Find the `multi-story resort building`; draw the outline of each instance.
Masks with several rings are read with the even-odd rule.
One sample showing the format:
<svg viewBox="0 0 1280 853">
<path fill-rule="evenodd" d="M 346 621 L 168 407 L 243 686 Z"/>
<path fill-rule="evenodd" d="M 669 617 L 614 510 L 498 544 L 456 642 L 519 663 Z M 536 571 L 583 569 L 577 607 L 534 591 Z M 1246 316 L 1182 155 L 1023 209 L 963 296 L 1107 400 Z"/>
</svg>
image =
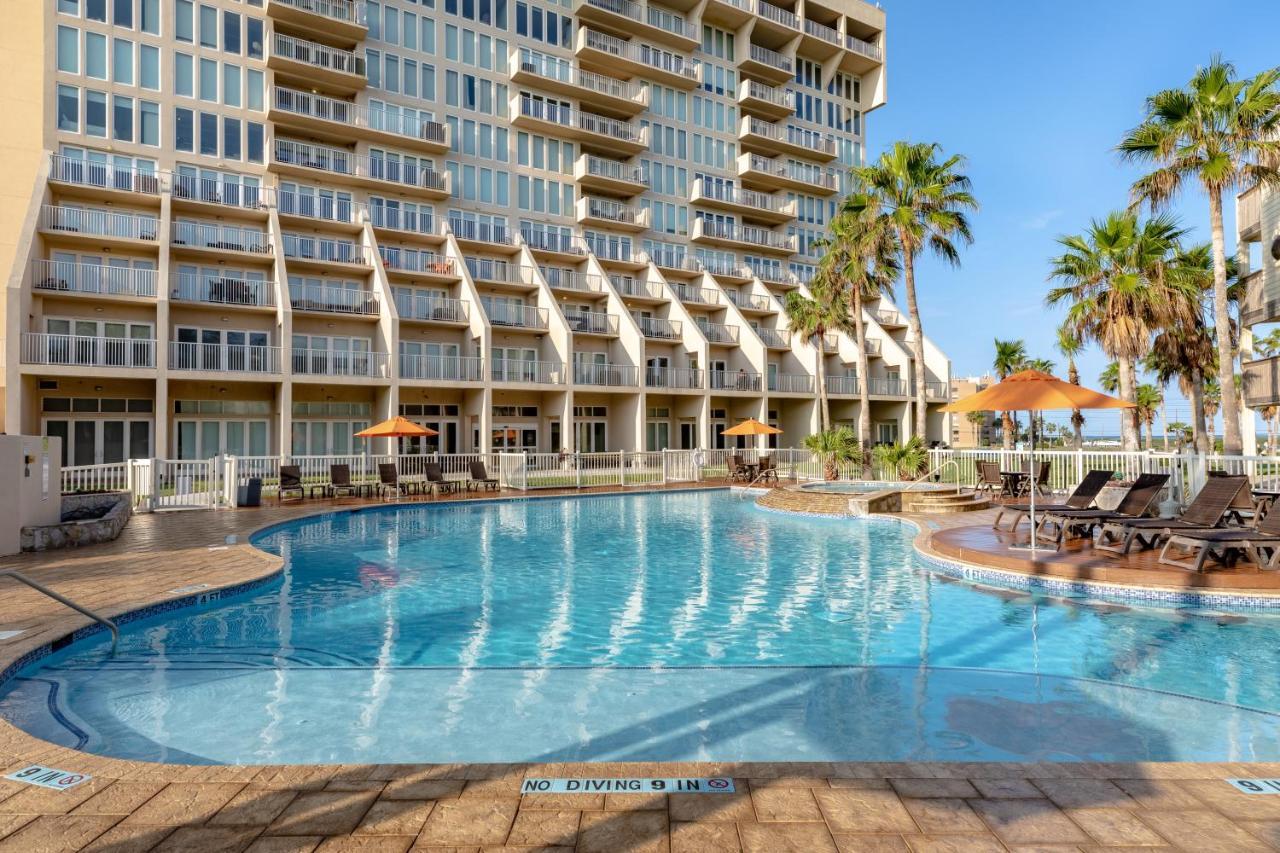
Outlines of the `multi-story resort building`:
<svg viewBox="0 0 1280 853">
<path fill-rule="evenodd" d="M 723 428 L 749 416 L 778 425 L 795 445 L 819 424 L 815 376 L 823 359 L 834 421 L 857 426 L 858 383 L 869 385 L 874 442 L 909 436 L 915 383 L 928 389 L 930 439 L 947 440 L 950 362 L 928 341 L 925 365 L 913 364 L 905 317 L 886 300 L 868 307 L 870 375 L 858 377 L 855 341 L 839 333 L 814 342 L 789 334 L 782 302 L 813 276 L 819 238 L 863 153 L 864 116 L 885 101 L 884 13 L 861 0 L 673 0 L 669 6 L 623 0 L 48 0 L 13 4 L 0 39 L 8 60 L 1 185 L 0 262 L 10 272 L 5 303 L 5 423 L 7 431 L 62 436 L 69 466 L 147 457 L 348 453 L 359 449 L 353 432 L 396 413 L 439 430 L 439 438 L 405 443 L 405 452 L 578 451 L 719 447 Z"/>
<path fill-rule="evenodd" d="M 1280 356 L 1262 357 L 1253 355 L 1252 326 L 1280 322 L 1280 192 L 1262 185 L 1240 194 L 1236 200 L 1237 256 L 1240 280 L 1245 286 L 1245 299 L 1240 308 L 1240 318 L 1245 330 L 1241 340 L 1243 385 L 1243 401 L 1242 436 L 1245 454 L 1252 455 L 1258 451 L 1254 412 L 1248 411 L 1280 405 Z"/>
<path fill-rule="evenodd" d="M 960 416 L 951 418 L 951 432 L 950 445 L 955 448 L 973 448 L 990 447 L 1000 439 L 1001 435 L 1000 421 L 997 412 L 981 412 L 981 420 L 970 420 L 969 416 Z M 962 399 L 977 393 L 997 383 L 997 379 L 989 375 L 975 376 L 961 378 L 953 377 L 950 383 L 951 395 L 952 399 Z"/>
</svg>

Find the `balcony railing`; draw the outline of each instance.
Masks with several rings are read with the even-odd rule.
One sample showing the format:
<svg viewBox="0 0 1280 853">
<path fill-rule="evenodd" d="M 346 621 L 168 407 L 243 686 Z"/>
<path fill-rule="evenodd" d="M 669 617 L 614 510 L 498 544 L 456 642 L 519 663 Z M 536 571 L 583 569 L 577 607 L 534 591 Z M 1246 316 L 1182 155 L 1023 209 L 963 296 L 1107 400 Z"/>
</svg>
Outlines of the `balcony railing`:
<svg viewBox="0 0 1280 853">
<path fill-rule="evenodd" d="M 701 234 L 709 237 L 771 249 L 791 251 L 793 245 L 791 236 L 755 226 L 738 225 L 715 221 L 707 218 L 700 218 Z"/>
<path fill-rule="evenodd" d="M 598 293 L 603 290 L 603 279 L 598 275 L 585 273 L 559 268 L 540 267 L 541 274 L 551 288 L 565 290 Z"/>
<path fill-rule="evenodd" d="M 794 29 L 800 29 L 800 20 L 796 14 L 761 0 L 756 0 L 756 13 L 766 20 Z"/>
<path fill-rule="evenodd" d="M 143 339 L 23 332 L 21 338 L 20 362 L 25 364 L 136 368 L 155 368 L 155 340 Z"/>
<path fill-rule="evenodd" d="M 758 372 L 741 370 L 737 371 L 718 371 L 714 370 L 709 372 L 710 387 L 715 390 L 727 390 L 749 392 L 760 392 L 762 388 L 762 377 Z"/>
<path fill-rule="evenodd" d="M 51 158 L 50 180 L 82 186 L 123 191 L 148 195 L 158 195 L 161 191 L 161 176 L 152 168 L 140 168 L 133 166 L 121 166 L 110 163 L 89 161 L 83 158 L 54 154 Z"/>
<path fill-rule="evenodd" d="M 634 318 L 642 334 L 647 338 L 667 340 L 675 340 L 681 337 L 681 322 L 663 318 L 639 316 Z"/>
<path fill-rule="evenodd" d="M 783 393 L 813 393 L 814 387 L 814 377 L 806 374 L 775 373 L 768 377 L 768 390 Z"/>
<path fill-rule="evenodd" d="M 98 209 L 65 206 L 45 205 L 41 207 L 40 227 L 44 230 L 63 233 L 149 241 L 156 241 L 158 232 L 159 222 L 157 217 L 148 214 L 111 212 Z"/>
<path fill-rule="evenodd" d="M 380 246 L 379 250 L 383 260 L 384 267 L 390 270 L 421 273 L 427 275 L 447 277 L 454 277 L 456 273 L 453 259 L 426 250 L 401 250 L 396 247 Z"/>
<path fill-rule="evenodd" d="M 449 192 L 447 173 L 434 172 L 430 166 L 417 161 L 412 164 L 402 160 L 358 155 L 348 150 L 277 138 L 275 142 L 274 151 L 275 161 L 282 164 L 295 165 L 339 175 L 364 178 L 441 192 Z"/>
<path fill-rule="evenodd" d="M 683 246 L 678 247 L 669 245 L 657 245 L 652 248 L 652 258 L 655 265 L 663 269 L 691 272 L 701 272 L 703 267 L 699 260 L 687 252 Z"/>
<path fill-rule="evenodd" d="M 626 17 L 638 22 L 643 20 L 642 7 L 637 3 L 626 0 L 587 0 L 587 5 L 595 7 L 623 17 Z"/>
<path fill-rule="evenodd" d="M 525 243 L 533 250 L 583 256 L 587 255 L 587 247 L 584 241 L 574 235 L 542 230 L 522 229 L 521 236 Z"/>
<path fill-rule="evenodd" d="M 429 235 L 436 235 L 433 212 L 429 208 L 423 209 L 390 207 L 383 205 L 376 205 L 369 208 L 369 218 L 374 227 L 414 234 Z"/>
<path fill-rule="evenodd" d="M 765 264 L 749 261 L 747 265 L 751 273 L 765 282 L 793 286 L 799 284 L 796 275 L 776 264 Z"/>
<path fill-rule="evenodd" d="M 322 221 L 346 224 L 356 224 L 358 220 L 359 203 L 327 196 L 319 196 L 282 189 L 278 196 L 279 203 L 278 208 L 279 214 L 317 219 Z"/>
<path fill-rule="evenodd" d="M 252 307 L 268 307 L 276 305 L 274 283 L 258 279 L 249 279 L 239 276 L 183 272 L 176 275 L 176 283 L 171 296 L 172 300 L 223 305 L 232 305 Z"/>
<path fill-rule="evenodd" d="M 548 327 L 548 314 L 546 309 L 542 308 L 501 301 L 486 300 L 482 299 L 482 304 L 491 325 L 544 330 Z"/>
<path fill-rule="evenodd" d="M 275 374 L 280 372 L 280 348 L 275 346 L 256 346 L 244 344 L 210 344 L 194 342 L 169 341 L 169 369 L 174 370 Z"/>
<path fill-rule="evenodd" d="M 703 199 L 720 201 L 780 214 L 791 203 L 787 200 L 771 194 L 713 182 L 709 180 L 703 180 L 699 188 L 699 194 Z"/>
<path fill-rule="evenodd" d="M 394 295 L 394 303 L 401 319 L 459 323 L 466 322 L 469 318 L 469 303 L 463 300 L 434 296 L 410 294 L 399 292 Z"/>
<path fill-rule="evenodd" d="M 872 43 L 858 38 L 848 34 L 845 39 L 845 45 L 847 49 L 878 61 L 882 60 L 883 55 L 880 47 Z"/>
<path fill-rule="evenodd" d="M 755 330 L 760 339 L 766 346 L 776 348 L 785 348 L 789 346 L 790 334 L 789 330 L 781 330 L 764 327 Z"/>
<path fill-rule="evenodd" d="M 718 297 L 716 291 L 710 289 L 702 288 L 680 282 L 671 282 L 670 286 L 678 298 L 683 302 L 702 304 L 718 304 Z"/>
<path fill-rule="evenodd" d="M 884 325 L 902 325 L 902 317 L 898 312 L 889 310 L 877 310 L 873 312 L 873 316 L 877 323 Z"/>
<path fill-rule="evenodd" d="M 584 362 L 574 362 L 573 367 L 573 381 L 577 384 L 614 387 L 623 386 L 634 386 L 638 384 L 639 373 L 637 368 L 633 366 Z"/>
<path fill-rule="evenodd" d="M 746 115 L 744 119 L 745 129 L 752 135 L 761 136 L 782 144 L 787 144 L 803 148 L 834 157 L 836 146 L 835 140 L 830 135 L 790 125 L 781 126 Z"/>
<path fill-rule="evenodd" d="M 171 244 L 175 246 L 233 251 L 258 254 L 271 254 L 272 250 L 268 233 L 262 230 L 213 222 L 180 221 L 172 224 Z"/>
<path fill-rule="evenodd" d="M 804 22 L 804 30 L 806 34 L 827 42 L 837 46 L 841 46 L 841 36 L 838 30 L 815 21 L 806 19 Z"/>
<path fill-rule="evenodd" d="M 313 238 L 308 235 L 285 233 L 283 237 L 283 253 L 286 258 L 370 266 L 372 262 L 371 254 L 366 246 L 346 241 Z"/>
<path fill-rule="evenodd" d="M 250 210 L 262 210 L 270 206 L 275 196 L 275 188 L 247 184 L 183 173 L 172 173 L 169 178 L 174 198 Z"/>
<path fill-rule="evenodd" d="M 648 186 L 648 177 L 645 168 L 613 160 L 592 155 L 585 155 L 585 175 L 602 178 Z"/>
<path fill-rule="evenodd" d="M 652 283 L 645 279 L 629 275 L 613 275 L 610 279 L 615 288 L 621 295 L 646 298 L 661 299 L 663 295 L 660 284 Z"/>
<path fill-rule="evenodd" d="M 858 394 L 858 381 L 856 376 L 845 376 L 833 375 L 826 377 L 826 386 L 828 393 L 844 395 L 854 395 Z"/>
<path fill-rule="evenodd" d="M 950 398 L 950 391 L 948 382 L 933 380 L 929 380 L 925 382 L 925 393 L 927 399 L 940 400 L 945 400 Z"/>
<path fill-rule="evenodd" d="M 755 154 L 748 154 L 747 161 L 750 171 L 766 174 L 800 183 L 811 184 L 830 191 L 836 188 L 835 176 L 827 172 L 819 172 L 807 170 L 802 171 L 794 167 L 791 163 Z"/>
<path fill-rule="evenodd" d="M 882 341 L 878 339 L 865 339 L 864 342 L 865 346 L 865 350 L 868 355 L 878 355 L 881 353 Z"/>
<path fill-rule="evenodd" d="M 401 354 L 399 358 L 399 374 L 401 378 L 410 379 L 460 381 L 483 381 L 483 359 L 477 356 L 452 356 Z"/>
<path fill-rule="evenodd" d="M 383 132 L 415 140 L 419 140 L 444 145 L 448 144 L 447 127 L 441 123 L 409 114 L 393 113 L 383 109 L 373 109 L 347 101 L 281 86 L 276 86 L 274 94 L 275 108 L 282 111 L 339 124 Z"/>
<path fill-rule="evenodd" d="M 754 80 L 747 79 L 740 82 L 740 99 L 748 98 L 772 104 L 777 107 L 790 110 L 794 108 L 794 96 L 793 92 L 783 87 L 776 87 L 767 85 Z"/>
<path fill-rule="evenodd" d="M 739 339 L 739 328 L 735 325 L 728 325 L 727 324 L 709 323 L 698 323 L 699 328 L 710 343 L 737 343 Z"/>
<path fill-rule="evenodd" d="M 318 68 L 352 75 L 364 78 L 366 74 L 364 57 L 352 52 L 289 36 L 276 32 L 273 42 L 273 54 Z"/>
<path fill-rule="evenodd" d="M 493 381 L 534 383 L 541 384 L 564 384 L 566 377 L 566 365 L 562 362 L 507 360 L 494 360 L 491 364 L 491 377 Z"/>
<path fill-rule="evenodd" d="M 645 136 L 643 129 L 628 122 L 570 108 L 534 98 L 526 94 L 521 94 L 519 101 L 519 112 L 523 116 L 577 129 L 631 144 L 644 144 Z"/>
<path fill-rule="evenodd" d="M 671 12 L 653 7 L 647 7 L 646 21 L 649 25 L 682 38 L 698 41 L 699 37 L 695 34 L 694 29 L 684 18 Z"/>
<path fill-rule="evenodd" d="M 465 257 L 465 263 L 473 280 L 486 282 L 524 285 L 530 282 L 524 277 L 522 265 L 502 260 L 471 257 Z"/>
<path fill-rule="evenodd" d="M 704 256 L 697 259 L 703 269 L 714 276 L 737 278 L 750 278 L 750 271 L 748 267 L 738 263 L 732 257 L 712 257 Z"/>
<path fill-rule="evenodd" d="M 638 100 L 644 91 L 640 84 L 621 80 L 615 78 L 581 69 L 568 60 L 535 51 L 525 47 L 520 47 L 518 56 L 519 66 L 521 70 L 543 78 L 577 86 L 605 96 L 628 100 Z"/>
<path fill-rule="evenodd" d="M 587 195 L 584 199 L 587 217 L 605 220 L 622 225 L 636 226 L 640 221 L 643 212 L 640 208 L 615 201 Z"/>
<path fill-rule="evenodd" d="M 385 378 L 388 373 L 388 353 L 364 351 L 342 351 L 323 349 L 292 348 L 291 353 L 291 369 L 294 374 L 326 376 L 346 376 L 376 378 Z"/>
<path fill-rule="evenodd" d="M 698 389 L 703 388 L 703 371 L 699 369 L 682 367 L 648 367 L 645 371 L 645 383 L 646 387 L 665 388 Z"/>
<path fill-rule="evenodd" d="M 868 378 L 868 391 L 872 394 L 887 396 L 907 396 L 907 382 L 901 379 L 883 378 L 873 378 Z"/>
<path fill-rule="evenodd" d="M 270 0 L 271 3 L 289 7 L 313 13 L 336 21 L 350 23 L 362 26 L 366 26 L 366 3 L 353 0 Z"/>
<path fill-rule="evenodd" d="M 696 82 L 699 76 L 698 69 L 683 56 L 652 47 L 646 44 L 631 42 L 590 29 L 585 29 L 585 44 L 588 48 L 609 54 Z"/>
<path fill-rule="evenodd" d="M 619 328 L 619 318 L 615 315 L 599 312 L 565 310 L 564 315 L 571 332 L 582 333 L 616 335 Z"/>
<path fill-rule="evenodd" d="M 291 283 L 289 289 L 291 305 L 294 310 L 298 310 L 367 315 L 375 315 L 379 313 L 379 304 L 375 295 L 367 290 L 332 286 Z"/>
<path fill-rule="evenodd" d="M 749 54 L 752 61 L 791 73 L 794 69 L 794 64 L 792 59 L 780 53 L 752 43 Z"/>
<path fill-rule="evenodd" d="M 117 296 L 156 297 L 157 270 L 118 266 L 37 259 L 32 262 L 32 274 L 33 288 L 39 290 Z"/>
<path fill-rule="evenodd" d="M 1247 234 L 1260 228 L 1261 204 L 1261 190 L 1255 187 L 1243 192 L 1238 196 L 1237 217 L 1237 233 Z"/>
<path fill-rule="evenodd" d="M 450 217 L 448 223 L 451 233 L 459 240 L 506 246 L 514 245 L 514 234 L 504 223 L 496 222 L 482 222 Z"/>
</svg>

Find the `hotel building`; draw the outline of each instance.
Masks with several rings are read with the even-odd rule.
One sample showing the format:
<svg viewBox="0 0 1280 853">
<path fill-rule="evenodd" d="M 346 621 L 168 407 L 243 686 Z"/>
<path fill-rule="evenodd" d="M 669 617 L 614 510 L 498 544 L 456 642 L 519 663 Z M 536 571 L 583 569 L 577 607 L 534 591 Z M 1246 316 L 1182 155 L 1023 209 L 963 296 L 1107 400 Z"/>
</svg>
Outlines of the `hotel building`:
<svg viewBox="0 0 1280 853">
<path fill-rule="evenodd" d="M 405 444 L 404 452 L 635 450 L 724 446 L 721 429 L 749 416 L 778 425 L 788 446 L 818 427 L 816 367 L 823 360 L 834 421 L 857 426 L 858 383 L 869 385 L 874 442 L 909 436 L 915 383 L 928 389 L 930 439 L 949 439 L 950 364 L 929 340 L 924 365 L 913 363 L 904 315 L 885 300 L 868 307 L 870 375 L 857 377 L 854 339 L 837 333 L 815 343 L 789 334 L 782 302 L 813 276 L 817 240 L 847 186 L 847 168 L 862 161 L 866 115 L 885 101 L 885 16 L 878 7 L 855 0 L 671 0 L 669 5 L 612 0 L 44 0 L 11 4 L 0 39 L 9 81 L 0 140 L 0 264 L 10 272 L 4 306 L 6 431 L 62 436 L 68 466 L 153 457 L 348 453 L 359 448 L 353 432 L 397 412 L 440 431 L 439 439 Z"/>
</svg>

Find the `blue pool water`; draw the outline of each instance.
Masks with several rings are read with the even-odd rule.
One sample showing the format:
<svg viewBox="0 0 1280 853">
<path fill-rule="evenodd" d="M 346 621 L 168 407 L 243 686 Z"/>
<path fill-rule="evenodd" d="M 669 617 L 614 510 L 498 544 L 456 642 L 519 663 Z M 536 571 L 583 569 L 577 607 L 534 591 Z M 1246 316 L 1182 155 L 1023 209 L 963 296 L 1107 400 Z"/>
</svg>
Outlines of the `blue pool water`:
<svg viewBox="0 0 1280 853">
<path fill-rule="evenodd" d="M 320 516 L 264 531 L 254 543 L 287 559 L 284 577 L 243 597 L 130 624 L 113 658 L 103 637 L 72 645 L 0 687 L 0 713 L 37 736 L 98 753 L 141 759 L 193 762 L 420 762 L 620 760 L 1280 760 L 1280 668 L 1275 667 L 1279 617 L 1262 614 L 1234 617 L 977 587 L 930 572 L 912 550 L 913 528 L 886 521 L 815 519 L 770 513 L 724 491 L 379 508 Z"/>
</svg>

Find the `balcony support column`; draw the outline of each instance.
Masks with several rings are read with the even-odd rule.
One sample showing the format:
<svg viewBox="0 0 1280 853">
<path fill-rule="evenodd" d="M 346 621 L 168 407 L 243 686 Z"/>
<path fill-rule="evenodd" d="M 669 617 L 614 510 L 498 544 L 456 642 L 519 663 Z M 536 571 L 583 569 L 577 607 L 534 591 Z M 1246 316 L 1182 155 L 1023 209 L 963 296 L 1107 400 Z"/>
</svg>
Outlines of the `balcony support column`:
<svg viewBox="0 0 1280 853">
<path fill-rule="evenodd" d="M 277 433 L 276 440 L 277 454 L 283 458 L 287 458 L 291 454 L 292 422 L 292 382 L 286 381 L 279 385 L 276 397 L 278 409 L 277 416 Z M 287 355 L 292 349 L 281 347 L 282 358 L 286 363 L 284 370 L 288 370 L 288 365 L 292 360 L 291 356 Z"/>
<path fill-rule="evenodd" d="M 154 400 L 154 418 L 152 456 L 158 458 L 171 458 L 176 456 L 176 448 L 170 450 L 170 428 L 173 418 L 172 406 L 170 402 L 168 383 L 162 372 L 160 376 L 156 381 L 153 394 Z"/>
</svg>

